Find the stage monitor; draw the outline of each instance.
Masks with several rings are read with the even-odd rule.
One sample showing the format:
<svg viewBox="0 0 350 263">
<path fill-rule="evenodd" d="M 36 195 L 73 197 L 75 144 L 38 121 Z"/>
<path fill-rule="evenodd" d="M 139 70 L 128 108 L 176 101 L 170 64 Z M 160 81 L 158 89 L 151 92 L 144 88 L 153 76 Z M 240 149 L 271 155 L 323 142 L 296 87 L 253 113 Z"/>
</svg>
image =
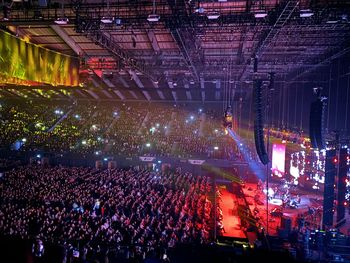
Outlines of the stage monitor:
<svg viewBox="0 0 350 263">
<path fill-rule="evenodd" d="M 284 144 L 273 144 L 272 155 L 272 176 L 276 176 L 282 178 L 285 173 L 285 159 L 286 145 Z"/>
</svg>

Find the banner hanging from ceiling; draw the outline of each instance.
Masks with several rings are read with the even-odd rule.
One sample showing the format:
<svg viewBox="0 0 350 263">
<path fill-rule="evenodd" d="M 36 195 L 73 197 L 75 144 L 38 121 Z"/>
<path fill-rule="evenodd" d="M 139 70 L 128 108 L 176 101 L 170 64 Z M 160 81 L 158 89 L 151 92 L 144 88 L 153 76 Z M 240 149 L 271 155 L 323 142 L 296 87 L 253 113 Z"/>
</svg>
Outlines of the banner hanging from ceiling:
<svg viewBox="0 0 350 263">
<path fill-rule="evenodd" d="M 0 84 L 16 84 L 29 85 L 48 84 L 56 86 L 78 86 L 79 82 L 79 59 L 75 57 L 70 56 L 47 49 L 31 43 L 26 42 L 4 31 L 0 30 Z"/>
</svg>

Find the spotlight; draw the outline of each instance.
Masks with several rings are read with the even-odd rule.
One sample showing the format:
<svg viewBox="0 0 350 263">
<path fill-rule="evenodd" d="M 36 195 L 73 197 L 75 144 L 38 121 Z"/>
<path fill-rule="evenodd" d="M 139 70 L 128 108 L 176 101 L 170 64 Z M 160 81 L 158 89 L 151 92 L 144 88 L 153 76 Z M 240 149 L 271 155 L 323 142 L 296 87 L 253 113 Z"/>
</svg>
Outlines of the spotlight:
<svg viewBox="0 0 350 263">
<path fill-rule="evenodd" d="M 160 20 L 160 16 L 156 14 L 151 14 L 147 17 L 147 21 L 152 22 L 158 22 Z"/>
<path fill-rule="evenodd" d="M 152 14 L 148 15 L 147 20 L 147 21 L 152 22 L 158 22 L 160 18 L 160 16 L 156 14 L 156 4 L 155 0 L 153 0 L 153 7 Z"/>
<path fill-rule="evenodd" d="M 205 9 L 202 7 L 198 7 L 200 8 L 195 9 L 195 13 L 200 13 L 200 14 L 204 13 Z"/>
<path fill-rule="evenodd" d="M 338 18 L 334 16 L 330 16 L 327 21 L 326 23 L 329 24 L 334 24 L 339 22 L 339 19 Z"/>
<path fill-rule="evenodd" d="M 66 25 L 69 21 L 69 19 L 65 17 L 61 18 L 57 18 L 54 22 L 59 25 Z"/>
<path fill-rule="evenodd" d="M 309 9 L 304 9 L 300 10 L 300 17 L 303 18 L 308 18 L 314 15 L 314 13 Z"/>
<path fill-rule="evenodd" d="M 207 18 L 210 20 L 215 20 L 219 18 L 220 16 L 220 14 L 216 12 L 212 13 L 207 14 Z"/>
<path fill-rule="evenodd" d="M 101 22 L 105 24 L 109 24 L 113 23 L 113 17 L 102 17 Z"/>
<path fill-rule="evenodd" d="M 255 12 L 254 17 L 257 18 L 265 18 L 267 16 L 267 12 L 263 10 L 259 10 Z"/>
<path fill-rule="evenodd" d="M 347 22 L 349 22 L 348 17 L 348 15 L 347 14 L 343 14 L 342 16 L 341 14 L 341 22 L 349 23 Z"/>
<path fill-rule="evenodd" d="M 333 163 L 336 164 L 338 163 L 338 158 L 336 157 L 333 158 Z"/>
</svg>

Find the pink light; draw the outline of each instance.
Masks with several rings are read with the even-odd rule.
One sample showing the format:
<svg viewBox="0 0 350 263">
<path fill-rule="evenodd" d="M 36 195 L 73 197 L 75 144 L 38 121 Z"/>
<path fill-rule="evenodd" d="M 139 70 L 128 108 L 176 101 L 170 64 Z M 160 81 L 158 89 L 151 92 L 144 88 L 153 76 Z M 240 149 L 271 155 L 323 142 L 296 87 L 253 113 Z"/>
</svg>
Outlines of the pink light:
<svg viewBox="0 0 350 263">
<path fill-rule="evenodd" d="M 272 174 L 278 176 L 278 177 L 282 177 L 284 175 L 285 171 L 285 157 L 286 145 L 284 144 L 273 144 L 272 161 Z"/>
</svg>

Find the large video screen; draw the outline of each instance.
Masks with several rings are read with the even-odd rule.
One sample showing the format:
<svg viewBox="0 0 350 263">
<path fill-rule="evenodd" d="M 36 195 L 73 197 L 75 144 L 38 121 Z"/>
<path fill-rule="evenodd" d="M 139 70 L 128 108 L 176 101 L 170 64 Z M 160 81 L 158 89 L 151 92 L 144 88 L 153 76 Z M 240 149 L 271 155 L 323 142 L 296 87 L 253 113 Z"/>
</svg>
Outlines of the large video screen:
<svg viewBox="0 0 350 263">
<path fill-rule="evenodd" d="M 315 189 L 318 189 L 319 184 L 324 184 L 326 151 L 308 150 L 302 150 L 304 151 L 295 152 L 290 155 L 290 174 L 294 179 L 294 184 L 299 184 L 299 182 L 304 184 L 309 181 L 309 183 L 314 184 Z"/>
<path fill-rule="evenodd" d="M 285 173 L 285 159 L 286 145 L 284 144 L 273 144 L 272 153 L 272 176 L 282 177 Z"/>
<path fill-rule="evenodd" d="M 37 83 L 48 84 L 56 86 L 60 85 L 65 86 L 78 86 L 79 82 L 79 58 L 68 56 L 39 46 L 34 44 L 28 43 L 6 32 L 0 30 L 0 84 L 26 84 Z"/>
</svg>

